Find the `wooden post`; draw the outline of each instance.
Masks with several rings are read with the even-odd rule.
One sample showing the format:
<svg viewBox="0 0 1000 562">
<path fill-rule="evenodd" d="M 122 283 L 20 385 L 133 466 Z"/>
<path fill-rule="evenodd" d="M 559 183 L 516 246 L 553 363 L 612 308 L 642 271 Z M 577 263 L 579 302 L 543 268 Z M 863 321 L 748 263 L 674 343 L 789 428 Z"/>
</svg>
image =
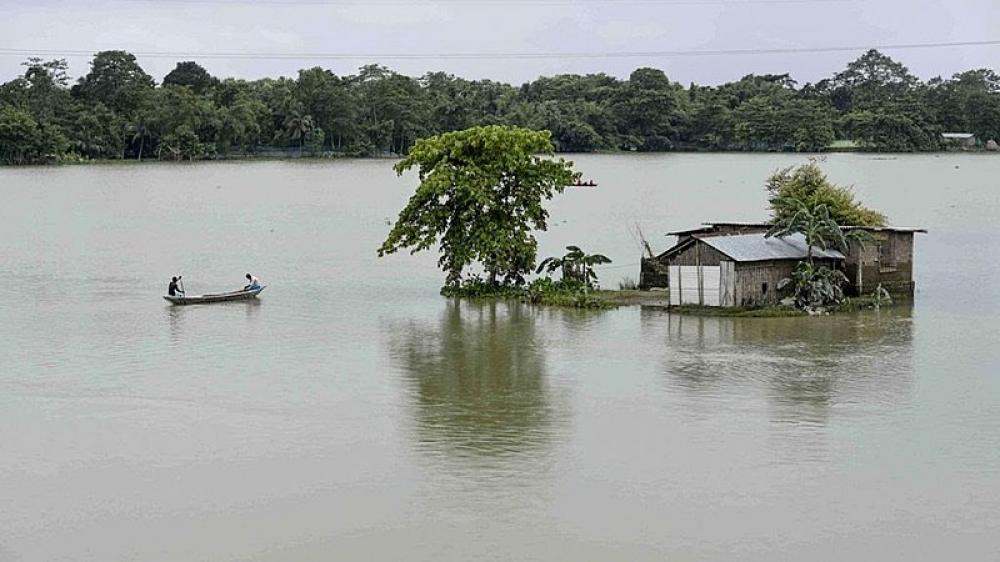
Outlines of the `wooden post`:
<svg viewBox="0 0 1000 562">
<path fill-rule="evenodd" d="M 682 298 L 683 293 L 681 269 L 679 265 L 676 269 L 677 273 L 677 302 L 679 306 L 684 304 Z"/>
<path fill-rule="evenodd" d="M 701 261 L 701 254 L 700 250 L 701 246 L 700 241 L 696 243 L 696 261 L 697 273 L 698 295 L 698 302 L 700 306 L 704 306 L 704 296 L 703 275 L 703 271 Z"/>
</svg>

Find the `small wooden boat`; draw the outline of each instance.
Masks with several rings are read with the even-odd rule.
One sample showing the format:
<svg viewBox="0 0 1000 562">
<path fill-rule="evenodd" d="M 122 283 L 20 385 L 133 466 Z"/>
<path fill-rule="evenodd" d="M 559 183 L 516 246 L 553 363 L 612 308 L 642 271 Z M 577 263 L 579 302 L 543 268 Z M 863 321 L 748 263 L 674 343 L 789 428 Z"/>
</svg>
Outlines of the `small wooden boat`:
<svg viewBox="0 0 1000 562">
<path fill-rule="evenodd" d="M 200 296 L 164 296 L 163 298 L 175 305 L 205 304 L 253 299 L 262 291 L 267 287 L 262 285 L 254 289 L 234 291 L 225 293 L 198 295 Z"/>
</svg>

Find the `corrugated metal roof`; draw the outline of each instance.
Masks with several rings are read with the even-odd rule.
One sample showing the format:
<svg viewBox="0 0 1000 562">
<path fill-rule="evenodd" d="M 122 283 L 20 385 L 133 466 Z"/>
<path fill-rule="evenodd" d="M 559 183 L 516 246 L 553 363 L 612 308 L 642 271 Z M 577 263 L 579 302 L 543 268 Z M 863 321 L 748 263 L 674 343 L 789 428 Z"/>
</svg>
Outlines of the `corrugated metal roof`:
<svg viewBox="0 0 1000 562">
<path fill-rule="evenodd" d="M 864 230 L 872 232 L 888 232 L 911 233 L 925 233 L 929 232 L 925 228 L 917 227 L 897 227 L 893 226 L 883 227 L 855 226 L 842 226 L 842 230 Z"/>
<path fill-rule="evenodd" d="M 942 133 L 942 137 L 948 139 L 953 139 L 966 140 L 974 138 L 975 135 L 973 133 L 957 132 L 946 132 Z"/>
<path fill-rule="evenodd" d="M 681 230 L 671 231 L 666 233 L 667 236 L 680 236 L 687 235 L 695 233 L 707 232 L 712 230 L 712 226 L 706 226 L 703 226 Z"/>
<path fill-rule="evenodd" d="M 700 241 L 712 247 L 738 262 L 746 262 L 791 259 L 806 259 L 808 252 L 808 248 L 804 236 L 798 233 L 782 238 L 775 237 L 767 238 L 763 232 L 737 235 L 699 238 Z M 844 259 L 844 255 L 837 250 L 824 250 L 814 247 L 812 255 L 816 258 Z"/>
<path fill-rule="evenodd" d="M 928 231 L 921 227 L 880 226 L 855 226 L 845 225 L 840 228 L 847 230 L 866 230 L 876 232 L 904 232 L 925 233 Z M 770 228 L 773 224 L 769 222 L 740 222 L 729 221 L 725 222 L 702 222 L 704 226 L 710 229 L 714 227 L 753 227 Z"/>
<path fill-rule="evenodd" d="M 708 222 L 703 222 L 701 227 L 692 228 L 667 232 L 666 236 L 680 236 L 710 233 L 714 232 L 720 227 L 770 228 L 773 224 L 766 222 L 757 222 L 712 221 Z M 919 227 L 905 227 L 887 226 L 883 227 L 861 226 L 842 226 L 841 228 L 845 230 L 865 230 L 875 232 L 927 233 L 926 229 Z"/>
</svg>

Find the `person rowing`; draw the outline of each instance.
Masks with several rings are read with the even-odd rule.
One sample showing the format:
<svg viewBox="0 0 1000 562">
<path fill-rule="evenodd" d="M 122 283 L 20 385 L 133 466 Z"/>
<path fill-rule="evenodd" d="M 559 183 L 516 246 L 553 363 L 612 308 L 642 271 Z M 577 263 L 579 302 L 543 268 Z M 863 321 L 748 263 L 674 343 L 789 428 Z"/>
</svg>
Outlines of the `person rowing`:
<svg viewBox="0 0 1000 562">
<path fill-rule="evenodd" d="M 173 276 L 168 286 L 168 296 L 185 296 L 183 285 L 181 280 L 181 276 Z"/>
<path fill-rule="evenodd" d="M 260 284 L 258 279 L 254 276 L 249 273 L 247 273 L 245 277 L 250 282 L 244 287 L 244 291 L 248 291 L 253 290 L 260 288 Z"/>
</svg>

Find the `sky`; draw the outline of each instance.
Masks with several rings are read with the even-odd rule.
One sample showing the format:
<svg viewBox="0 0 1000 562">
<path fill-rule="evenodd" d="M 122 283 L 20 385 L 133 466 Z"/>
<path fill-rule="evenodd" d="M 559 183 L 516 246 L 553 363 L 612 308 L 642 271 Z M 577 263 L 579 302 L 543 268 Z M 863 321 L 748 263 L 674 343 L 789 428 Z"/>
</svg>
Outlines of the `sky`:
<svg viewBox="0 0 1000 562">
<path fill-rule="evenodd" d="M 180 60 L 196 60 L 216 76 L 248 78 L 294 76 L 300 68 L 321 66 L 341 75 L 353 74 L 360 65 L 377 62 L 414 77 L 428 71 L 445 71 L 470 79 L 490 79 L 519 84 L 547 74 L 602 72 L 624 78 L 636 67 L 661 67 L 673 81 L 710 85 L 735 80 L 749 73 L 789 73 L 801 83 L 814 82 L 840 71 L 864 50 L 695 55 L 684 52 L 805 49 L 986 41 L 999 41 L 993 45 L 883 50 L 923 79 L 984 67 L 1000 70 L 1000 0 L 337 0 L 98 0 L 83 2 L 36 0 L 31 2 L 0 0 L 0 83 L 20 75 L 22 62 L 34 53 L 45 58 L 67 58 L 73 78 L 87 73 L 92 51 L 122 49 L 137 53 L 140 65 L 158 81 Z M 489 56 L 497 53 L 588 54 L 584 57 L 508 58 Z M 263 58 L 260 54 L 281 54 L 282 58 Z"/>
</svg>

